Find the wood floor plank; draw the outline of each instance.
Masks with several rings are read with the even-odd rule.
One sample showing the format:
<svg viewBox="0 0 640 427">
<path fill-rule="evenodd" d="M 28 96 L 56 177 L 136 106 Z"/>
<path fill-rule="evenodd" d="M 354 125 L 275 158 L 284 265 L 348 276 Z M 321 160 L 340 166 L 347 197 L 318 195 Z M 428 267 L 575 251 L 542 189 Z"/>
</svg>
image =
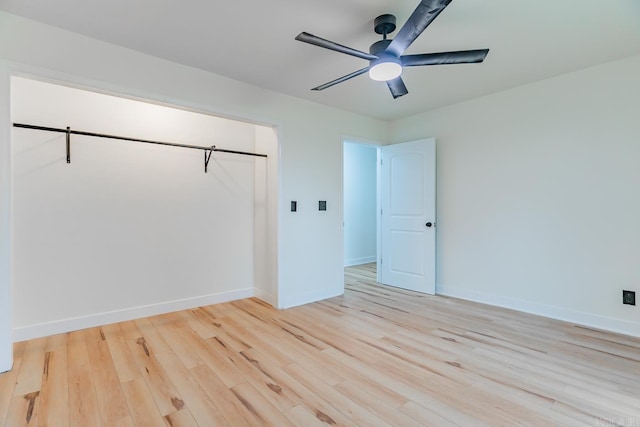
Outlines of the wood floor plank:
<svg viewBox="0 0 640 427">
<path fill-rule="evenodd" d="M 56 334 L 58 335 L 53 335 L 46 338 L 45 348 L 45 352 L 55 350 L 61 348 L 66 348 L 67 344 L 67 334 Z"/>
<path fill-rule="evenodd" d="M 287 417 L 284 416 L 280 410 L 273 405 L 249 382 L 245 382 L 235 386 L 230 390 L 241 402 L 255 418 L 259 425 L 279 427 L 280 426 L 287 426 L 294 427 Z"/>
<path fill-rule="evenodd" d="M 40 391 L 28 393 L 25 395 L 17 395 L 13 397 L 8 412 L 7 420 L 5 425 L 8 427 L 14 427 L 33 426 L 38 424 L 38 418 L 40 398 Z"/>
<path fill-rule="evenodd" d="M 284 370 L 301 384 L 308 389 L 317 395 L 322 397 L 326 402 L 358 425 L 386 427 L 390 427 L 391 425 L 363 407 L 354 402 L 346 395 L 342 393 L 336 388 L 330 386 L 314 375 L 300 367 L 294 363 L 285 367 Z"/>
<path fill-rule="evenodd" d="M 207 366 L 198 366 L 191 370 L 193 376 L 210 399 L 224 415 L 231 426 L 242 426 L 259 425 L 259 423 L 247 407 L 243 405 L 240 399 L 231 392 L 231 388 L 226 386 L 217 374 Z"/>
<path fill-rule="evenodd" d="M 129 415 L 125 417 L 118 420 L 113 421 L 104 423 L 102 427 L 136 427 L 133 422 L 133 419 Z"/>
<path fill-rule="evenodd" d="M 277 378 L 278 373 L 282 372 L 280 367 L 276 364 L 272 364 L 270 360 L 261 353 L 254 349 L 250 349 L 242 351 L 241 355 L 248 363 L 247 368 L 253 369 L 254 373 L 246 378 L 265 398 L 282 412 L 290 409 L 298 404 L 298 396 L 292 391 L 278 381 Z"/>
<path fill-rule="evenodd" d="M 111 333 L 109 332 L 105 332 L 109 338 L 108 338 L 107 343 L 118 378 L 120 382 L 127 382 L 141 377 L 142 374 L 138 368 L 136 361 L 132 353 L 123 336 L 119 334 L 119 330 L 115 330 Z"/>
<path fill-rule="evenodd" d="M 156 406 L 151 393 L 145 381 L 140 378 L 122 384 L 123 391 L 129 408 L 130 414 L 133 424 L 137 427 L 165 427 L 165 422 L 163 417 Z"/>
<path fill-rule="evenodd" d="M 229 350 L 229 345 L 220 337 L 216 336 L 205 341 L 198 347 L 197 351 L 201 351 L 205 355 L 203 359 L 208 367 L 216 372 L 224 383 L 230 388 L 246 380 L 232 359 L 225 355 Z"/>
<path fill-rule="evenodd" d="M 300 402 L 319 420 L 324 423 L 330 425 L 335 425 L 355 427 L 357 424 L 331 405 L 322 397 L 305 387 L 298 379 L 291 376 L 285 372 L 280 372 L 274 376 L 278 383 L 291 390 L 300 398 Z"/>
<path fill-rule="evenodd" d="M 160 316 L 155 316 L 149 318 L 137 319 L 133 321 L 136 327 L 139 332 L 135 339 L 138 340 L 141 336 L 144 340 L 144 346 L 152 353 L 157 355 L 167 353 L 172 353 L 172 350 L 165 340 L 158 331 L 154 325 Z M 137 330 L 131 327 L 131 332 L 133 333 Z"/>
<path fill-rule="evenodd" d="M 158 361 L 156 355 L 149 347 L 144 337 L 133 338 L 130 339 L 127 343 L 135 359 L 143 378 L 146 383 L 161 414 L 166 415 L 171 413 L 178 409 L 176 405 L 180 406 L 181 399 L 173 384 L 164 369 Z M 159 353 L 163 355 L 168 353 Z"/>
<path fill-rule="evenodd" d="M 348 381 L 343 381 L 334 388 L 354 402 L 371 413 L 393 426 L 418 427 L 423 427 L 423 424 L 399 411 L 392 406 L 390 406 L 383 400 L 379 400 L 356 385 Z"/>
<path fill-rule="evenodd" d="M 199 426 L 197 422 L 189 410 L 185 408 L 180 410 L 172 413 L 165 416 L 165 421 L 168 427 L 197 427 Z"/>
<path fill-rule="evenodd" d="M 183 336 L 188 332 L 185 326 L 186 323 L 183 318 L 176 313 L 170 313 L 164 316 L 158 316 L 151 318 L 152 323 L 159 334 L 170 348 L 172 353 L 178 356 L 184 366 L 189 369 L 204 363 L 197 353 L 192 350 Z"/>
<path fill-rule="evenodd" d="M 401 408 L 401 412 L 411 417 L 424 426 L 443 427 L 465 426 L 466 427 L 488 427 L 489 425 L 481 421 L 465 415 L 461 413 L 456 413 L 453 407 L 451 410 L 438 408 L 439 413 L 418 404 L 410 400 Z"/>
<path fill-rule="evenodd" d="M 225 426 L 229 425 L 226 419 L 220 410 L 214 404 L 188 370 L 176 355 L 169 353 L 162 353 L 156 356 L 180 394 L 181 398 L 181 402 L 178 409 L 182 409 L 182 404 L 190 411 L 199 425 L 208 425 Z"/>
<path fill-rule="evenodd" d="M 67 355 L 67 346 L 62 347 L 55 345 L 52 350 L 46 351 L 42 385 L 40 394 L 39 425 L 52 427 L 57 426 L 63 427 L 69 424 L 69 391 L 68 378 Z"/>
<path fill-rule="evenodd" d="M 101 426 L 102 422 L 100 416 L 94 381 L 92 375 L 87 345 L 82 331 L 70 333 L 67 347 L 68 361 L 69 412 L 69 425 L 81 427 L 88 426 Z"/>
<path fill-rule="evenodd" d="M 134 340 L 143 335 L 135 322 L 136 321 L 124 321 L 116 324 L 120 330 L 120 336 L 127 341 Z M 117 333 L 117 330 L 110 329 L 115 333 Z"/>
<path fill-rule="evenodd" d="M 245 332 L 237 323 L 233 318 L 225 317 L 215 317 L 214 313 L 218 313 L 218 307 L 214 306 L 208 306 L 206 307 L 202 307 L 198 314 L 201 319 L 209 319 L 211 325 L 215 326 L 215 337 L 218 337 L 226 342 L 228 346 L 238 352 L 244 350 L 251 348 L 250 344 L 246 342 Z"/>
<path fill-rule="evenodd" d="M 321 375 L 325 381 L 331 384 L 336 384 L 340 382 L 345 378 L 340 375 L 339 369 L 331 365 L 331 361 L 323 355 L 320 349 L 304 343 L 298 338 L 294 337 L 287 333 L 272 332 L 269 337 L 269 346 L 264 347 L 260 339 L 256 346 L 256 350 L 266 354 L 272 354 L 275 352 L 268 347 L 275 347 L 277 352 L 283 352 L 289 355 L 292 360 L 285 364 L 289 364 L 294 361 L 303 366 L 311 372 Z"/>
<path fill-rule="evenodd" d="M 43 369 L 44 369 L 46 338 L 39 338 L 39 339 L 28 341 L 25 346 L 21 358 L 22 360 L 13 395 L 24 395 L 39 391 L 41 386 Z"/>
<path fill-rule="evenodd" d="M 30 341 L 24 341 L 20 342 L 14 343 L 13 348 L 13 357 L 14 361 L 19 360 L 21 360 L 23 356 L 25 347 Z"/>
<path fill-rule="evenodd" d="M 246 381 L 250 383 L 267 399 L 274 405 L 282 411 L 289 409 L 296 406 L 297 402 L 292 399 L 288 393 L 283 393 L 281 385 L 275 380 L 272 374 L 266 370 L 266 365 L 262 365 L 260 360 L 254 359 L 246 353 L 247 350 L 238 353 L 230 349 L 224 348 L 225 354 L 234 364 L 246 379 Z"/>
<path fill-rule="evenodd" d="M 326 427 L 327 424 L 316 417 L 307 409 L 303 405 L 299 405 L 286 411 L 284 414 L 295 426 L 302 427 Z"/>
<path fill-rule="evenodd" d="M 97 341 L 101 341 L 105 339 L 105 336 L 102 327 L 92 327 L 94 328 L 90 328 L 83 330 L 83 332 L 85 336 L 85 340 L 88 344 L 91 342 Z"/>
<path fill-rule="evenodd" d="M 92 373 L 96 390 L 96 394 L 101 417 L 104 422 L 112 422 L 123 418 L 128 415 L 128 408 L 108 345 L 105 339 L 93 340 L 87 342 L 87 348 L 91 363 Z"/>
<path fill-rule="evenodd" d="M 422 294 L 377 284 L 374 263 L 345 269 L 345 295 L 285 310 L 276 310 L 255 297 L 27 341 L 14 344 L 14 369 L 0 375 L 0 426 L 161 426 L 176 427 L 292 425 L 299 426 L 507 426 L 628 426 L 640 423 L 640 339 L 506 309 L 445 297 Z"/>
<path fill-rule="evenodd" d="M 14 359 L 13 370 L 0 374 L 0 425 L 9 425 L 5 423 L 14 392 L 18 373 L 20 369 L 21 361 L 21 357 L 16 359 Z"/>
<path fill-rule="evenodd" d="M 181 315 L 186 322 L 189 328 L 195 332 L 201 339 L 206 339 L 211 338 L 215 336 L 215 330 L 212 326 L 201 321 L 195 314 L 196 309 L 192 309 L 184 311 L 177 313 Z"/>
</svg>

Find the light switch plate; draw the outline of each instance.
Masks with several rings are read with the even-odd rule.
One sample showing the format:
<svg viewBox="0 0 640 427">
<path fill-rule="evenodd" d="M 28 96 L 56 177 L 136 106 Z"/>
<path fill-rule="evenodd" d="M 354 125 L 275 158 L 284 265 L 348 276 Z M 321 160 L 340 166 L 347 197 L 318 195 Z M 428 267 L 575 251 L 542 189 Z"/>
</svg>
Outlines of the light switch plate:
<svg viewBox="0 0 640 427">
<path fill-rule="evenodd" d="M 623 290 L 623 304 L 632 305 L 636 305 L 635 296 L 635 291 L 625 290 Z"/>
</svg>

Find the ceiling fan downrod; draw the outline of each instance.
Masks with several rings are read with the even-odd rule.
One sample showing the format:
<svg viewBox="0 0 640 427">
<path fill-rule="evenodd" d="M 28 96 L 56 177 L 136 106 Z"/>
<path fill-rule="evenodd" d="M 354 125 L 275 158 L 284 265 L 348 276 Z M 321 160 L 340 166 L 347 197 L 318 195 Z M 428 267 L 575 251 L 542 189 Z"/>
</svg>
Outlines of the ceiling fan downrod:
<svg viewBox="0 0 640 427">
<path fill-rule="evenodd" d="M 395 31 L 396 27 L 396 17 L 391 14 L 384 14 L 377 17 L 374 21 L 374 29 L 375 33 L 383 35 L 383 40 L 387 40 L 387 35 Z"/>
</svg>

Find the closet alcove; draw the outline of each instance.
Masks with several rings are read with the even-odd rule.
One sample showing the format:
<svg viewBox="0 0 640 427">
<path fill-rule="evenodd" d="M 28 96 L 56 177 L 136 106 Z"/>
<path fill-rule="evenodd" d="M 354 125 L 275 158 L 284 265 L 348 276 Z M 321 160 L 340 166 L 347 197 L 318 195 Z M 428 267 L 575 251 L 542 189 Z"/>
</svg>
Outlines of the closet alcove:
<svg viewBox="0 0 640 427">
<path fill-rule="evenodd" d="M 94 136 L 73 134 L 71 145 L 71 163 L 67 163 L 67 134 L 15 127 L 11 132 L 13 159 L 13 320 L 15 341 L 186 308 L 255 296 L 277 306 L 277 197 L 278 163 L 276 128 L 20 77 L 11 77 L 11 122 L 46 127 L 80 129 L 102 134 L 124 135 L 132 139 L 174 142 L 180 145 L 205 147 L 201 150 L 113 139 L 105 141 Z M 266 157 L 247 156 L 223 150 L 265 154 Z M 203 153 L 210 156 L 204 174 Z M 215 146 L 222 150 L 205 150 Z"/>
</svg>

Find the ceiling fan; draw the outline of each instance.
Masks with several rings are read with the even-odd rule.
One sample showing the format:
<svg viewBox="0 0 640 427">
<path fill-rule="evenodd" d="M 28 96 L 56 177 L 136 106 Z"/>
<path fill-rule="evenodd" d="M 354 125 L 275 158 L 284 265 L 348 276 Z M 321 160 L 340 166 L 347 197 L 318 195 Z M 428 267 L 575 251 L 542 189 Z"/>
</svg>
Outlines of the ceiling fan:
<svg viewBox="0 0 640 427">
<path fill-rule="evenodd" d="M 401 77 L 403 67 L 450 64 L 473 63 L 483 62 L 490 49 L 484 49 L 409 55 L 402 55 L 405 51 L 444 9 L 450 4 L 452 0 L 422 0 L 407 21 L 393 39 L 387 39 L 387 35 L 396 30 L 396 19 L 394 15 L 386 14 L 377 17 L 374 21 L 374 32 L 382 35 L 383 39 L 372 44 L 368 53 L 353 49 L 305 32 L 300 33 L 295 39 L 307 43 L 370 61 L 368 66 L 312 89 L 320 91 L 368 72 L 371 79 L 386 82 L 394 99 L 406 95 L 408 91 Z"/>
</svg>

